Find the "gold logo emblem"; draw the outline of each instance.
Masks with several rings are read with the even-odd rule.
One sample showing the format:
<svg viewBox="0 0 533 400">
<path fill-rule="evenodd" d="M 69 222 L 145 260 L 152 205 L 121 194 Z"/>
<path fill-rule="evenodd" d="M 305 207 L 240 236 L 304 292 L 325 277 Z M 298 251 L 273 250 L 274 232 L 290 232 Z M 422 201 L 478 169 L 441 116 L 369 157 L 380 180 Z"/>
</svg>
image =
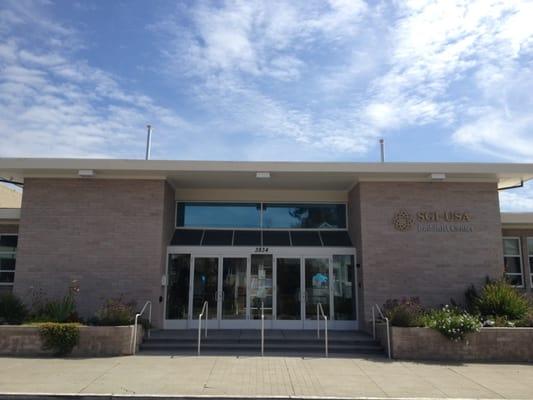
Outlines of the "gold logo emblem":
<svg viewBox="0 0 533 400">
<path fill-rule="evenodd" d="M 401 209 L 394 215 L 393 222 L 394 227 L 396 230 L 404 232 L 407 231 L 413 226 L 414 220 L 406 209 Z"/>
</svg>

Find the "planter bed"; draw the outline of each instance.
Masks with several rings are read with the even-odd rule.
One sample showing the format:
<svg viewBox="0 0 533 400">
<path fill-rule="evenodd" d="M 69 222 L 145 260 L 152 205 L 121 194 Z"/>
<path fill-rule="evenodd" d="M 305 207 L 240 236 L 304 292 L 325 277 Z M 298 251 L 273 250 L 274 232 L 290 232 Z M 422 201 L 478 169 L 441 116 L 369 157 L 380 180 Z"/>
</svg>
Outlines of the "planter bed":
<svg viewBox="0 0 533 400">
<path fill-rule="evenodd" d="M 482 328 L 479 332 L 467 334 L 464 340 L 456 342 L 450 340 L 434 329 L 428 328 L 413 328 L 391 327 L 391 348 L 392 358 L 398 359 L 417 360 L 464 361 L 492 361 L 515 362 L 533 362 L 533 328 Z M 376 333 L 383 346 L 387 346 L 386 330 L 384 324 L 378 324 Z"/>
<path fill-rule="evenodd" d="M 133 326 L 79 326 L 80 333 L 79 342 L 74 348 L 70 356 L 85 357 L 132 355 L 131 347 L 132 341 Z M 22 325 L 0 325 L 0 355 L 7 356 L 37 356 L 52 355 L 52 351 L 42 349 L 42 343 L 38 326 Z M 139 324 L 137 339 L 137 347 L 142 340 L 142 328 Z"/>
</svg>

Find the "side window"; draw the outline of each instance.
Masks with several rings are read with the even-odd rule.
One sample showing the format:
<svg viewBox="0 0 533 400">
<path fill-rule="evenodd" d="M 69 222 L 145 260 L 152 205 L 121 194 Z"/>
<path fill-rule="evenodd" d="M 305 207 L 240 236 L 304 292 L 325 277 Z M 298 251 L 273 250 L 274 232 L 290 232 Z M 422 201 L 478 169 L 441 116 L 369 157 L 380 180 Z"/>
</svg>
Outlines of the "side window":
<svg viewBox="0 0 533 400">
<path fill-rule="evenodd" d="M 18 236 L 13 234 L 0 234 L 0 286 L 12 286 L 14 281 L 15 270 L 16 260 L 16 253 L 18 238 Z"/>
<path fill-rule="evenodd" d="M 527 256 L 529 267 L 529 278 L 531 283 L 531 287 L 533 291 L 533 237 L 529 237 L 528 239 L 527 237 Z"/>
<path fill-rule="evenodd" d="M 505 237 L 503 240 L 503 244 L 504 264 L 505 274 L 510 283 L 515 286 L 522 287 L 524 286 L 522 270 L 521 247 L 520 238 L 516 238 Z"/>
</svg>

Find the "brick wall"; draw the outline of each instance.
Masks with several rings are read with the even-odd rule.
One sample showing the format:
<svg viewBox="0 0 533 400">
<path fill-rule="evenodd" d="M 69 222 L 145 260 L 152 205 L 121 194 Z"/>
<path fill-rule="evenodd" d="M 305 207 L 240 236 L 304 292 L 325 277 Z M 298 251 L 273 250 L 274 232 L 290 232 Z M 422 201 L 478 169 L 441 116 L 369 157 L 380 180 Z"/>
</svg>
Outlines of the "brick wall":
<svg viewBox="0 0 533 400">
<path fill-rule="evenodd" d="M 173 198 L 173 192 L 166 182 L 154 180 L 57 179 L 26 179 L 19 230 L 19 238 L 14 291 L 28 302 L 35 293 L 42 291 L 47 298 L 58 298 L 64 296 L 73 280 L 79 281 L 80 291 L 77 297 L 78 308 L 82 316 L 88 317 L 108 299 L 122 296 L 124 300 L 137 302 L 139 308 L 147 299 L 154 303 L 154 324 L 160 327 L 163 305 L 158 299 L 162 294 L 161 277 L 164 266 L 164 251 L 170 234 L 166 221 L 173 218 L 168 204 Z"/>
<path fill-rule="evenodd" d="M 366 320 L 370 320 L 371 304 L 382 305 L 387 299 L 418 296 L 425 305 L 434 306 L 449 302 L 451 298 L 462 302 L 465 289 L 472 283 L 481 285 L 486 276 L 498 277 L 503 273 L 502 236 L 498 196 L 495 183 L 389 183 L 361 182 L 350 194 L 350 210 L 356 210 L 355 202 L 360 202 L 360 214 L 351 216 L 351 233 L 359 247 L 358 252 L 362 266 L 362 290 Z M 417 232 L 416 212 L 421 211 L 467 211 L 472 217 L 468 225 L 472 227 L 472 232 Z M 394 214 L 401 209 L 406 209 L 415 220 L 411 229 L 404 232 L 396 230 L 393 225 Z M 360 221 L 360 228 L 352 227 Z"/>
</svg>

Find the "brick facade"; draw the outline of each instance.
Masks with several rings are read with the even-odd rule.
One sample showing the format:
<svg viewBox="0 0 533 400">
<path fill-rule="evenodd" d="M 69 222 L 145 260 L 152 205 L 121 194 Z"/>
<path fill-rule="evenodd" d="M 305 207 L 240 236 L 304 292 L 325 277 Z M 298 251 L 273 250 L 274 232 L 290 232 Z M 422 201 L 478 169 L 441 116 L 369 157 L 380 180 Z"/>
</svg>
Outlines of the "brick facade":
<svg viewBox="0 0 533 400">
<path fill-rule="evenodd" d="M 93 179 L 46 179 L 26 178 L 22 205 L 14 291 L 28 302 L 40 290 L 49 298 L 59 298 L 65 295 L 73 280 L 77 280 L 81 290 L 77 297 L 78 309 L 83 317 L 90 317 L 105 300 L 122 296 L 126 301 L 135 300 L 139 307 L 147 300 L 153 301 L 153 325 L 162 327 L 164 289 L 161 285 L 161 277 L 165 274 L 166 248 L 174 231 L 175 217 L 175 190 L 163 180 Z M 386 299 L 419 296 L 424 305 L 434 306 L 454 300 L 462 301 L 465 289 L 470 283 L 481 284 L 487 276 L 495 277 L 503 274 L 502 232 L 496 183 L 361 182 L 349 192 L 349 230 L 357 250 L 358 302 L 358 318 L 361 323 L 369 319 L 371 305 L 384 303 Z M 472 219 L 466 223 L 472 232 L 418 232 L 416 217 L 419 211 L 455 211 L 468 213 Z M 412 228 L 404 232 L 394 229 L 393 216 L 404 208 L 414 219 Z"/>
<path fill-rule="evenodd" d="M 370 319 L 372 304 L 382 305 L 387 299 L 418 296 L 424 305 L 431 306 L 447 303 L 452 299 L 463 302 L 465 288 L 472 283 L 481 286 L 486 276 L 497 277 L 503 274 L 502 235 L 497 187 L 495 183 L 467 183 L 361 182 L 350 192 L 350 231 L 358 247 L 358 261 L 361 265 L 362 286 L 359 290 L 363 298 L 361 302 L 364 307 L 366 322 Z M 416 215 L 420 211 L 450 211 L 467 212 L 472 218 L 466 225 L 472 228 L 472 232 L 419 232 Z M 397 231 L 392 223 L 395 213 L 404 208 L 413 218 L 413 225 L 408 231 Z"/>
<path fill-rule="evenodd" d="M 26 178 L 22 203 L 14 291 L 28 302 L 39 290 L 48 298 L 59 298 L 65 295 L 73 280 L 77 280 L 81 289 L 77 297 L 78 310 L 83 317 L 90 317 L 105 300 L 121 296 L 125 301 L 135 301 L 139 307 L 148 299 L 154 303 L 154 325 L 161 326 L 163 303 L 158 301 L 163 294 L 161 279 L 164 269 L 166 246 L 170 238 L 171 230 L 168 225 L 173 223 L 173 190 L 165 181 L 157 180 L 56 179 L 36 179 Z"/>
</svg>

